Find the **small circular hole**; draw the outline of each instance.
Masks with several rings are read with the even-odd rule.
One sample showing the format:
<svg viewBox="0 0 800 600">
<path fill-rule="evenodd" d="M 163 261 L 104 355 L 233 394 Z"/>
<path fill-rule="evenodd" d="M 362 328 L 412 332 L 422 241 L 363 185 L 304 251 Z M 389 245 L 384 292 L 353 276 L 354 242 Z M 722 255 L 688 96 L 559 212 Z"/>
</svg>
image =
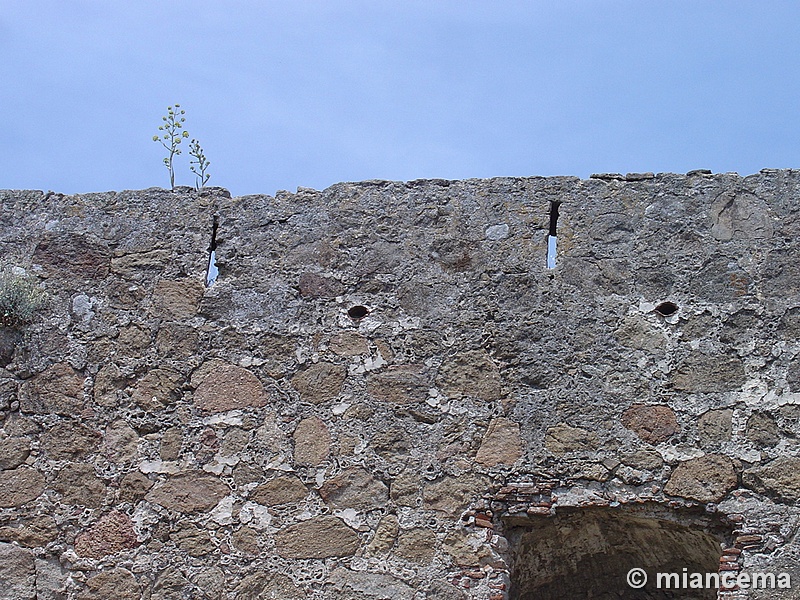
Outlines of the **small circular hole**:
<svg viewBox="0 0 800 600">
<path fill-rule="evenodd" d="M 675 314 L 679 309 L 678 305 L 672 302 L 664 302 L 655 307 L 655 312 L 661 315 L 666 317 Z"/>
<path fill-rule="evenodd" d="M 359 320 L 365 317 L 369 312 L 369 311 L 366 307 L 359 305 L 351 307 L 348 311 L 348 314 L 351 319 L 355 320 Z"/>
</svg>

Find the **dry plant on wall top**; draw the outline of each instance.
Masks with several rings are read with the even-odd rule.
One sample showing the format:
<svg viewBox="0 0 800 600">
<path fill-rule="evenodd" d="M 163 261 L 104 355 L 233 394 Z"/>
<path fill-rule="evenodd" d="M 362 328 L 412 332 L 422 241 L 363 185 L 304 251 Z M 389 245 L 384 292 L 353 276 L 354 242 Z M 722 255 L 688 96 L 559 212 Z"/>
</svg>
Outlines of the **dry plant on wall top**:
<svg viewBox="0 0 800 600">
<path fill-rule="evenodd" d="M 37 286 L 33 279 L 10 269 L 0 269 L 0 326 L 13 327 L 18 327 L 32 322 L 36 312 L 43 306 L 46 300 L 46 293 Z"/>
<path fill-rule="evenodd" d="M 175 189 L 174 164 L 174 156 L 181 154 L 179 147 L 183 138 L 189 138 L 189 133 L 185 130 L 181 131 L 183 128 L 185 110 L 180 109 L 179 103 L 173 106 L 169 106 L 167 115 L 162 118 L 163 124 L 157 128 L 161 133 L 153 136 L 153 141 L 159 142 L 169 152 L 168 156 L 163 159 L 164 164 L 167 168 L 169 172 L 171 189 Z"/>
<path fill-rule="evenodd" d="M 190 143 L 190 150 L 189 154 L 195 159 L 190 162 L 190 170 L 196 175 L 196 188 L 198 191 L 204 188 L 210 177 L 206 171 L 210 165 L 198 140 L 193 138 Z"/>
</svg>

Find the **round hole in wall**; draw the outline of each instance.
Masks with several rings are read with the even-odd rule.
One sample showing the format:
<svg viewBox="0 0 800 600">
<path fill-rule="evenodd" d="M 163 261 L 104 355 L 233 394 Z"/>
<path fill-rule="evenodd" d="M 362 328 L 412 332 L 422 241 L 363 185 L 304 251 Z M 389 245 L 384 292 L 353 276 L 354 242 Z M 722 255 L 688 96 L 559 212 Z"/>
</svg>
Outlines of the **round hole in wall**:
<svg viewBox="0 0 800 600">
<path fill-rule="evenodd" d="M 351 319 L 355 320 L 359 320 L 365 317 L 369 312 L 369 311 L 366 307 L 359 305 L 351 307 L 348 311 L 348 315 Z"/>
<path fill-rule="evenodd" d="M 679 309 L 678 305 L 672 302 L 663 302 L 654 309 L 656 313 L 660 315 L 665 317 L 670 316 L 676 313 Z"/>
</svg>

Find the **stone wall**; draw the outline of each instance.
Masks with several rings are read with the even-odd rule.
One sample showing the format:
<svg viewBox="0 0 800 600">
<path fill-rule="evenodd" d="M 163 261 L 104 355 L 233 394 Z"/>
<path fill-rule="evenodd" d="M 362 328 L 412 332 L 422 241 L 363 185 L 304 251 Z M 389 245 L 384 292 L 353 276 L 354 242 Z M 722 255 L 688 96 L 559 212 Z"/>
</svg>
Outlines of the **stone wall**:
<svg viewBox="0 0 800 600">
<path fill-rule="evenodd" d="M 800 171 L 766 171 L 749 177 L 708 173 L 442 181 L 366 182 L 266 196 L 229 197 L 225 190 L 156 189 L 68 196 L 31 191 L 0 191 L 0 262 L 37 278 L 50 298 L 34 324 L 0 330 L 0 598 L 85 600 L 112 598 L 443 600 L 565 597 L 560 581 L 598 575 L 593 597 L 630 597 L 623 575 L 631 567 L 657 568 L 717 564 L 723 570 L 788 571 L 799 590 L 800 465 L 800 259 Z M 552 202 L 559 203 L 557 267 L 545 268 Z M 214 219 L 218 281 L 204 286 Z M 796 598 L 791 591 L 729 592 L 735 598 Z M 613 541 L 627 530 L 641 551 Z"/>
</svg>

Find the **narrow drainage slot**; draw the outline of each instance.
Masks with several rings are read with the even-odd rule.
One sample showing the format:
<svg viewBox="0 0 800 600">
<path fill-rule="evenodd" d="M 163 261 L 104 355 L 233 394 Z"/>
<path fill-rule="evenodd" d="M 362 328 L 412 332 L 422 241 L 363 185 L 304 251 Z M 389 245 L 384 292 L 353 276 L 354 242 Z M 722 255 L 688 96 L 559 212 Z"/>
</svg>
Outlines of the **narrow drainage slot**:
<svg viewBox="0 0 800 600">
<path fill-rule="evenodd" d="M 557 249 L 557 222 L 559 214 L 559 207 L 560 203 L 552 200 L 550 203 L 549 223 L 549 227 L 547 239 L 547 262 L 546 260 L 547 269 L 555 269 L 556 265 Z"/>
<path fill-rule="evenodd" d="M 664 302 L 655 307 L 655 312 L 662 316 L 667 317 L 672 315 L 676 313 L 679 309 L 678 305 L 672 302 Z"/>
<path fill-rule="evenodd" d="M 362 319 L 369 314 L 369 310 L 366 307 L 359 305 L 351 307 L 348 311 L 348 316 L 355 321 Z"/>
<path fill-rule="evenodd" d="M 216 249 L 217 245 L 216 236 L 218 228 L 218 217 L 216 214 L 213 218 L 211 242 L 209 248 L 209 258 L 206 275 L 205 285 L 208 287 L 212 286 L 217 280 L 219 273 L 216 263 Z"/>
</svg>

